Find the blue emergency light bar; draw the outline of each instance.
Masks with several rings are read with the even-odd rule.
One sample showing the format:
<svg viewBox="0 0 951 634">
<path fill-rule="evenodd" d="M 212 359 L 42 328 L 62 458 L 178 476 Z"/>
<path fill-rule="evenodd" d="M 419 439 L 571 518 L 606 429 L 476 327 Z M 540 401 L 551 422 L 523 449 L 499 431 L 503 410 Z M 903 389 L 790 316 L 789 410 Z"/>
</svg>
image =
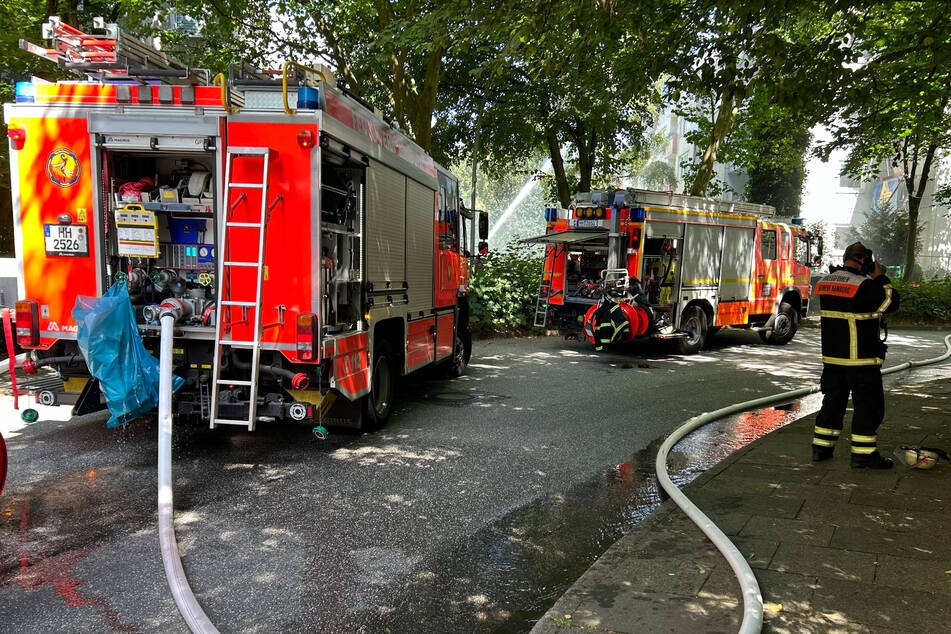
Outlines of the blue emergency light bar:
<svg viewBox="0 0 951 634">
<path fill-rule="evenodd" d="M 17 82 L 15 86 L 15 99 L 16 103 L 34 103 L 36 91 L 34 84 L 30 82 Z"/>
</svg>

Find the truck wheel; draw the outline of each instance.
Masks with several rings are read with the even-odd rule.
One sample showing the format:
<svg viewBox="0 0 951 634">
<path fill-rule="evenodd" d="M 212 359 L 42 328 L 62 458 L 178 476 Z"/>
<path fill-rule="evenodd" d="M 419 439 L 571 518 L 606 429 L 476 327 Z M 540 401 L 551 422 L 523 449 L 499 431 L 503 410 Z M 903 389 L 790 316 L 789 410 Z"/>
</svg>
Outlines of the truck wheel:
<svg viewBox="0 0 951 634">
<path fill-rule="evenodd" d="M 396 371 L 395 360 L 390 346 L 385 340 L 375 345 L 372 362 L 371 392 L 364 398 L 361 429 L 365 431 L 372 431 L 382 426 L 391 414 L 395 395 Z"/>
<path fill-rule="evenodd" d="M 693 354 L 698 352 L 703 346 L 705 342 L 707 334 L 707 318 L 706 314 L 700 306 L 690 306 L 684 312 L 682 317 L 680 329 L 688 334 L 687 336 L 677 340 L 678 351 L 682 354 Z"/>
<path fill-rule="evenodd" d="M 763 342 L 775 345 L 784 345 L 790 342 L 796 334 L 798 327 L 798 317 L 797 313 L 790 304 L 784 302 L 780 306 L 779 310 L 773 322 L 773 329 L 770 331 L 759 331 L 759 335 Z"/>
<path fill-rule="evenodd" d="M 452 355 L 446 364 L 444 374 L 448 378 L 456 378 L 464 374 L 471 356 L 472 344 L 472 339 L 471 334 L 468 330 L 462 331 L 457 329 L 454 338 L 454 342 Z"/>
</svg>

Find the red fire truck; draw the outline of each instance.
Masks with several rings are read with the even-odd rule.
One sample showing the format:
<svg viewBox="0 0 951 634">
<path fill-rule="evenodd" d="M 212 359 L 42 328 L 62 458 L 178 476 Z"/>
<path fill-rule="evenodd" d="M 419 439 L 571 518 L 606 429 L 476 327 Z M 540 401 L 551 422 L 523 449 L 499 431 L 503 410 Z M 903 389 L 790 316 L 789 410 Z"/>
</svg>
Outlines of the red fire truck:
<svg viewBox="0 0 951 634">
<path fill-rule="evenodd" d="M 525 241 L 546 246 L 545 260 L 534 324 L 554 328 L 583 328 L 589 340 L 594 342 L 598 307 L 608 301 L 621 307 L 627 323 L 619 322 L 617 343 L 640 337 L 675 339 L 681 353 L 699 352 L 710 334 L 725 326 L 756 329 L 764 342 L 782 345 L 792 340 L 809 304 L 809 268 L 816 265 L 822 249 L 819 236 L 805 230 L 796 220 L 791 225 L 775 220 L 773 207 L 636 189 L 596 191 L 575 195 L 570 210 L 546 209 L 546 234 Z"/>
<path fill-rule="evenodd" d="M 43 29 L 53 46 L 20 45 L 86 77 L 86 81 L 18 84 L 16 102 L 4 108 L 9 134 L 20 298 L 16 306 L 17 343 L 36 353 L 26 367 L 57 366 L 64 380 L 64 391 L 39 394 L 43 403 L 75 403 L 75 411 L 87 411 L 100 403 L 99 392 L 76 349 L 77 326 L 71 314 L 78 295 L 100 296 L 114 283 L 126 283 L 145 347 L 157 351 L 159 309 L 171 307 L 177 315 L 173 368 L 186 382 L 173 399 L 176 414 L 218 425 L 241 425 L 252 431 L 258 421 L 287 419 L 366 427 L 381 424 L 391 412 L 396 377 L 435 365 L 451 376 L 464 372 L 470 353 L 467 259 L 475 248 L 475 225 L 486 236 L 487 216 L 462 207 L 456 179 L 363 100 L 338 86 L 328 70 L 287 63 L 281 74 L 232 70 L 228 78 L 198 72 L 99 21 L 100 35 L 88 35 L 53 18 Z"/>
</svg>

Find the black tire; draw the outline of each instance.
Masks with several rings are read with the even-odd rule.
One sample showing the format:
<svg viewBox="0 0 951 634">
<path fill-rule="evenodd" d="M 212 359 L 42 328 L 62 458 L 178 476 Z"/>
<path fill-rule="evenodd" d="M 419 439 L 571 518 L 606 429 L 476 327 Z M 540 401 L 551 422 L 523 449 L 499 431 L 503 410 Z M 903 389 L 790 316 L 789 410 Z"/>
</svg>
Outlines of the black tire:
<svg viewBox="0 0 951 634">
<path fill-rule="evenodd" d="M 765 343 L 776 345 L 784 345 L 789 343 L 794 337 L 798 329 L 799 317 L 796 310 L 789 304 L 784 302 L 780 306 L 779 310 L 773 321 L 773 329 L 769 331 L 759 331 L 760 338 Z"/>
<path fill-rule="evenodd" d="M 681 320 L 680 330 L 687 332 L 689 336 L 677 339 L 677 345 L 678 349 L 681 354 L 695 354 L 702 348 L 706 341 L 708 328 L 707 323 L 707 316 L 704 310 L 698 306 L 689 306 L 683 313 Z"/>
<path fill-rule="evenodd" d="M 372 431 L 384 425 L 392 412 L 396 389 L 397 373 L 395 359 L 388 341 L 377 342 L 374 348 L 372 363 L 371 389 L 369 394 L 364 398 L 361 429 L 365 431 Z"/>
<path fill-rule="evenodd" d="M 449 360 L 445 365 L 443 375 L 447 378 L 458 378 L 464 374 L 470 360 L 472 347 L 472 340 L 471 333 L 467 330 L 457 329 L 454 336 L 454 342 L 452 355 Z"/>
</svg>

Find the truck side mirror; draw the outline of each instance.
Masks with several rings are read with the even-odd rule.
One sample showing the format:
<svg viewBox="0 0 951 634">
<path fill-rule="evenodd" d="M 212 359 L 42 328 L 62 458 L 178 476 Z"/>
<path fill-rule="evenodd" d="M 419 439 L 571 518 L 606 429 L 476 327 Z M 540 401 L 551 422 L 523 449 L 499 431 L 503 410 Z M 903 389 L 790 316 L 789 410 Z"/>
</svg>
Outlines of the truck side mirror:
<svg viewBox="0 0 951 634">
<path fill-rule="evenodd" d="M 820 257 L 823 255 L 824 243 L 823 237 L 820 235 L 818 239 L 818 254 Z"/>
<path fill-rule="evenodd" d="M 488 243 L 485 241 L 480 241 L 478 245 L 478 249 L 479 255 L 484 255 L 488 254 L 489 250 L 488 247 Z"/>
<path fill-rule="evenodd" d="M 489 234 L 489 224 L 488 213 L 485 211 L 478 211 L 478 231 L 479 239 L 483 241 L 488 240 Z"/>
</svg>

